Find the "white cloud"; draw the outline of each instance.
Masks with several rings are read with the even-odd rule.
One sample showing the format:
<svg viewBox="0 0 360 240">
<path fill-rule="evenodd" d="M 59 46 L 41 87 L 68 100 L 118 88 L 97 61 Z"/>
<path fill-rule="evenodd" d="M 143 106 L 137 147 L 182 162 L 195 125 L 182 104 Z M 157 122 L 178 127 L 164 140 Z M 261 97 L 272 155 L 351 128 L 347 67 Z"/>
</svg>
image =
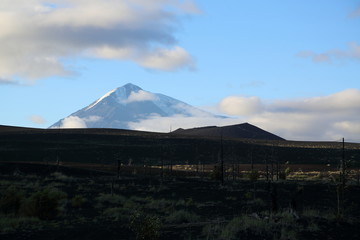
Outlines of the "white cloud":
<svg viewBox="0 0 360 240">
<path fill-rule="evenodd" d="M 10 79 L 0 78 L 0 84 L 6 85 L 10 84 L 8 85 L 13 84 L 17 84 L 17 83 Z"/>
<path fill-rule="evenodd" d="M 175 130 L 179 128 L 190 128 L 208 126 L 223 126 L 228 125 L 237 124 L 241 123 L 241 120 L 232 118 L 220 118 L 205 116 L 196 116 L 190 117 L 182 115 L 176 115 L 169 117 L 163 117 L 156 115 L 152 115 L 146 119 L 136 122 L 129 122 L 127 126 L 131 129 L 144 131 L 167 132 L 171 130 Z"/>
<path fill-rule="evenodd" d="M 179 16 L 199 13 L 193 1 L 169 0 L 64 0 L 1 0 L 0 5 L 0 63 L 0 78 L 14 81 L 15 77 L 33 81 L 37 79 L 56 75 L 67 76 L 74 72 L 64 64 L 64 60 L 74 57 L 90 57 L 133 61 L 142 66 L 148 68 L 170 71 L 182 68 L 191 68 L 194 63 L 192 57 L 182 48 L 178 46 L 174 34 L 179 24 Z"/>
<path fill-rule="evenodd" d="M 251 123 L 287 139 L 298 140 L 336 140 L 342 137 L 353 139 L 359 139 L 360 130 L 359 126 L 360 106 L 360 90 L 356 89 L 348 89 L 337 93 L 326 96 L 309 98 L 297 100 L 290 99 L 280 100 L 269 103 L 259 100 L 262 104 L 262 108 L 252 107 L 250 102 L 248 107 L 252 110 L 261 109 L 261 111 L 255 111 L 242 119 L 245 121 Z M 232 113 L 236 115 L 245 115 L 239 110 L 238 114 L 235 114 L 244 104 L 242 101 L 236 101 L 238 97 L 234 97 L 235 101 L 228 101 L 226 107 L 219 109 L 228 114 Z"/>
<path fill-rule="evenodd" d="M 359 137 L 360 133 L 360 122 L 355 120 L 356 121 L 352 120 L 354 121 L 343 121 L 334 123 L 334 127 L 342 131 L 349 133 L 353 133 L 358 135 Z"/>
<path fill-rule="evenodd" d="M 313 62 L 319 62 L 332 63 L 334 59 L 335 60 L 347 59 L 348 60 L 360 60 L 360 45 L 359 45 L 355 42 L 352 42 L 348 43 L 348 49 L 345 50 L 335 49 L 330 50 L 323 53 L 317 53 L 313 51 L 303 51 L 299 52 L 296 56 L 304 58 L 308 58 L 312 59 Z"/>
<path fill-rule="evenodd" d="M 132 91 L 129 96 L 127 100 L 126 99 L 126 103 L 136 102 L 147 101 L 152 101 L 157 99 L 156 95 L 152 94 L 152 93 L 141 90 L 140 90 L 137 92 Z"/>
<path fill-rule="evenodd" d="M 311 58 L 313 62 L 321 62 L 332 63 L 331 58 L 328 53 L 322 53 L 318 54 L 312 51 L 302 51 L 297 54 L 298 57 L 307 58 Z"/>
<path fill-rule="evenodd" d="M 359 101 L 360 103 L 360 90 L 356 89 L 348 89 L 326 96 L 318 97 L 314 97 L 301 100 L 283 100 L 277 101 L 268 107 L 271 111 L 282 112 L 293 112 L 322 113 L 350 113 L 354 111 L 359 112 L 360 108 Z"/>
<path fill-rule="evenodd" d="M 255 114 L 263 111 L 263 105 L 258 97 L 247 97 L 235 96 L 231 96 L 223 99 L 219 104 L 219 108 L 221 112 L 231 115 L 241 115 L 239 116 Z"/>
<path fill-rule="evenodd" d="M 348 89 L 327 96 L 315 97 L 300 99 L 285 99 L 269 102 L 256 97 L 246 97 L 232 96 L 224 98 L 217 106 L 217 110 L 224 114 L 229 114 L 235 116 L 232 118 L 221 118 L 207 115 L 201 112 L 192 112 L 192 116 L 188 116 L 179 114 L 171 117 L 162 117 L 157 115 L 153 115 L 147 118 L 137 122 L 131 122 L 128 124 L 129 128 L 138 130 L 166 132 L 180 128 L 190 128 L 208 126 L 222 126 L 247 122 L 289 140 L 328 141 L 336 141 L 343 137 L 351 141 L 360 141 L 360 123 L 359 119 L 360 113 L 360 89 Z"/>
<path fill-rule="evenodd" d="M 99 116 L 92 115 L 94 116 L 90 116 L 85 118 L 80 118 L 86 123 L 90 123 L 97 122 L 103 119 L 103 117 Z"/>
<path fill-rule="evenodd" d="M 29 117 L 30 121 L 36 124 L 44 124 L 46 122 L 44 118 L 41 116 L 37 115 L 33 115 Z"/>
<path fill-rule="evenodd" d="M 190 69 L 190 70 L 194 70 L 195 68 L 194 60 L 192 58 L 183 48 L 177 46 L 172 49 L 158 49 L 146 55 L 141 56 L 135 60 L 140 64 L 140 65 L 147 68 L 168 71 L 172 71 L 179 68 L 186 67 Z"/>
<path fill-rule="evenodd" d="M 125 60 L 127 59 L 135 62 L 141 66 L 145 68 L 158 70 L 169 71 L 173 71 L 182 68 L 187 68 L 190 70 L 195 70 L 195 63 L 191 55 L 187 51 L 180 47 L 176 46 L 170 49 L 158 49 L 150 50 L 139 49 L 136 47 L 121 47 L 123 48 L 112 47 L 105 45 L 91 50 L 87 53 L 91 56 L 94 56 L 99 58 L 110 59 Z"/>
<path fill-rule="evenodd" d="M 87 127 L 86 122 L 82 119 L 78 117 L 74 116 L 70 116 L 62 120 L 60 124 L 60 128 L 85 128 Z"/>
<path fill-rule="evenodd" d="M 99 58 L 110 59 L 119 59 L 119 60 L 128 58 L 132 56 L 133 54 L 133 50 L 129 48 L 116 48 L 106 45 L 100 47 L 92 49 L 90 53 L 88 54 L 93 55 Z"/>
</svg>

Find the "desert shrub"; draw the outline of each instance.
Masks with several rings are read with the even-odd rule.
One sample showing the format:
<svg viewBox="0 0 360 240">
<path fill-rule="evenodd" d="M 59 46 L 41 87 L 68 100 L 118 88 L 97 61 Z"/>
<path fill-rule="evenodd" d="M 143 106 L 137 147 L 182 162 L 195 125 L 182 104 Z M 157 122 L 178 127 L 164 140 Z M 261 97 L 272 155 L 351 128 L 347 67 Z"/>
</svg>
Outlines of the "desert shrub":
<svg viewBox="0 0 360 240">
<path fill-rule="evenodd" d="M 174 201 L 165 199 L 151 199 L 146 206 L 147 208 L 152 209 L 157 209 L 159 210 L 167 208 L 172 206 L 176 203 Z"/>
<path fill-rule="evenodd" d="M 306 217 L 311 218 L 315 217 L 319 217 L 321 215 L 319 210 L 317 209 L 309 208 L 305 208 L 302 213 L 303 216 Z"/>
<path fill-rule="evenodd" d="M 173 211 L 169 216 L 168 215 L 165 219 L 166 222 L 171 223 L 188 223 L 195 222 L 200 220 L 200 217 L 197 215 L 191 212 L 183 210 Z"/>
<path fill-rule="evenodd" d="M 320 228 L 317 223 L 313 220 L 311 220 L 307 226 L 306 230 L 310 232 L 316 232 L 320 231 Z"/>
<path fill-rule="evenodd" d="M 52 173 L 49 175 L 57 180 L 64 181 L 69 181 L 69 182 L 74 180 L 74 178 L 70 176 L 68 176 L 60 172 L 56 172 Z"/>
<path fill-rule="evenodd" d="M 294 240 L 298 239 L 298 235 L 297 231 L 291 228 L 288 228 L 282 227 L 280 231 L 280 235 L 279 239 L 281 240 L 285 239 L 283 240 Z"/>
<path fill-rule="evenodd" d="M 267 221 L 253 217 L 246 216 L 242 216 L 240 217 L 236 217 L 231 220 L 223 229 L 220 235 L 220 239 L 238 239 L 240 234 L 243 233 L 249 233 L 253 235 L 262 236 L 266 238 L 265 236 L 271 236 L 271 228 L 272 226 Z"/>
<path fill-rule="evenodd" d="M 318 172 L 318 174 L 316 176 L 316 178 L 320 180 L 325 179 L 329 178 L 328 177 L 328 174 L 322 171 Z"/>
<path fill-rule="evenodd" d="M 284 171 L 287 176 L 291 173 L 291 171 L 290 167 L 287 167 Z"/>
<path fill-rule="evenodd" d="M 117 206 L 122 205 L 125 203 L 126 199 L 124 196 L 115 194 L 105 194 L 101 193 L 96 199 L 97 204 L 96 205 L 97 208 L 110 207 L 119 207 Z"/>
<path fill-rule="evenodd" d="M 0 199 L 0 212 L 1 212 L 5 214 L 12 214 L 17 215 L 20 208 L 21 204 L 24 199 L 24 193 L 17 188 L 16 186 L 12 185 L 10 185 L 3 193 Z"/>
<path fill-rule="evenodd" d="M 128 208 L 116 207 L 114 208 L 109 208 L 104 210 L 103 215 L 105 217 L 114 221 L 127 222 L 128 222 L 131 214 L 132 210 Z"/>
<path fill-rule="evenodd" d="M 218 166 L 214 166 L 214 167 L 210 174 L 210 178 L 213 180 L 218 180 L 219 182 L 222 178 L 222 168 Z"/>
<path fill-rule="evenodd" d="M 77 195 L 73 197 L 71 201 L 71 206 L 75 208 L 82 208 L 84 204 L 85 204 L 87 200 L 86 199 L 83 195 Z"/>
<path fill-rule="evenodd" d="M 160 184 L 162 185 L 157 186 L 153 185 L 149 185 L 148 187 L 148 191 L 150 192 L 157 193 L 163 191 L 169 190 L 169 188 L 164 185 Z"/>
<path fill-rule="evenodd" d="M 259 208 L 267 206 L 266 202 L 262 199 L 260 198 L 256 198 L 254 199 L 248 203 L 252 203 L 250 204 L 254 205 L 255 208 Z"/>
<path fill-rule="evenodd" d="M 222 224 L 218 223 L 214 223 L 210 224 L 206 224 L 203 228 L 202 231 L 202 235 L 204 236 L 206 240 L 218 240 L 221 233 L 224 227 Z"/>
<path fill-rule="evenodd" d="M 249 191 L 244 193 L 244 198 L 248 200 L 252 199 L 253 197 L 253 193 Z"/>
<path fill-rule="evenodd" d="M 151 240 L 158 239 L 160 235 L 161 225 L 159 218 L 144 213 L 144 212 L 137 211 L 131 215 L 130 220 L 130 228 L 134 233 L 136 237 L 137 240 Z"/>
<path fill-rule="evenodd" d="M 220 237 L 220 239 L 227 239 L 231 240 L 232 239 L 236 239 L 238 235 L 241 230 L 240 228 L 242 223 L 242 219 L 239 217 L 235 217 L 237 218 L 232 219 L 223 229 L 221 232 Z"/>
<path fill-rule="evenodd" d="M 55 188 L 45 188 L 45 189 L 38 191 L 34 193 L 26 200 L 22 203 L 20 210 L 21 215 L 32 217 L 37 217 L 41 219 L 53 219 L 57 217 L 61 212 L 61 208 L 60 203 L 63 203 L 63 200 L 66 200 L 67 194 Z"/>
<path fill-rule="evenodd" d="M 286 180 L 286 175 L 284 171 L 280 171 L 279 174 L 279 179 L 284 180 Z"/>
<path fill-rule="evenodd" d="M 130 199 L 127 199 L 123 204 L 123 208 L 126 208 L 131 210 L 135 210 L 141 208 L 141 204 L 138 203 Z"/>
<path fill-rule="evenodd" d="M 341 180 L 340 174 L 341 175 L 339 171 L 335 172 L 333 172 L 329 173 L 329 176 L 330 182 L 335 183 L 339 183 Z"/>
<path fill-rule="evenodd" d="M 0 233 L 5 233 L 14 232 L 20 229 L 40 229 L 42 225 L 41 221 L 37 218 L 33 217 L 14 217 L 0 216 Z"/>
<path fill-rule="evenodd" d="M 280 219 L 279 222 L 281 226 L 287 226 L 292 227 L 296 225 L 296 223 L 295 225 L 296 220 L 291 212 L 287 211 L 282 211 L 284 212 L 279 212 L 279 213 L 275 215 L 275 217 Z"/>
<path fill-rule="evenodd" d="M 184 199 L 179 199 L 175 204 L 175 206 L 189 207 L 193 206 L 197 205 L 196 204 L 193 200 L 192 198 L 188 198 Z"/>
<path fill-rule="evenodd" d="M 132 196 L 128 199 L 134 202 L 141 203 L 146 203 L 150 198 L 147 197 L 145 198 L 137 196 Z"/>
<path fill-rule="evenodd" d="M 257 181 L 259 179 L 260 175 L 260 173 L 258 171 L 254 170 L 252 172 L 251 170 L 248 174 L 248 176 L 247 176 L 250 181 Z"/>
</svg>

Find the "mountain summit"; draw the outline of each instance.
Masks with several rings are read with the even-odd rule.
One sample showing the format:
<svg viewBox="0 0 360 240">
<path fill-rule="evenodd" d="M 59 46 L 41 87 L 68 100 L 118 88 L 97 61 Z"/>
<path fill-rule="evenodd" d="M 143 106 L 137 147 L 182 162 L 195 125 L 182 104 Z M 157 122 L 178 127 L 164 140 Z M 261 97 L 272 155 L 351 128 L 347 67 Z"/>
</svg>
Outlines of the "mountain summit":
<svg viewBox="0 0 360 240">
<path fill-rule="evenodd" d="M 129 83 L 121 87 L 112 90 L 101 97 L 89 105 L 65 118 L 61 119 L 49 128 L 63 128 L 74 127 L 79 128 L 83 127 L 94 128 L 111 128 L 130 129 L 129 124 L 153 117 L 169 117 L 177 115 L 188 117 L 199 116 L 220 117 L 204 111 L 203 111 L 183 102 L 165 95 L 157 93 L 152 93 L 141 88 L 133 84 Z"/>
</svg>

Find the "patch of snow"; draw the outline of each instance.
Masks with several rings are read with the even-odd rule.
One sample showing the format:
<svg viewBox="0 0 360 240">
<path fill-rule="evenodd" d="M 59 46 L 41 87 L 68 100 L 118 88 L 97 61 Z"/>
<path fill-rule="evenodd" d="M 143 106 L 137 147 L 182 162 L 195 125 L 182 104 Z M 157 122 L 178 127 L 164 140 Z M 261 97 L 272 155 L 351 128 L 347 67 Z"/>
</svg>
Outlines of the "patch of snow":
<svg viewBox="0 0 360 240">
<path fill-rule="evenodd" d="M 114 89 L 104 95 L 92 104 L 85 109 L 86 110 L 88 110 L 92 108 L 104 99 L 109 96 L 118 89 Z"/>
</svg>

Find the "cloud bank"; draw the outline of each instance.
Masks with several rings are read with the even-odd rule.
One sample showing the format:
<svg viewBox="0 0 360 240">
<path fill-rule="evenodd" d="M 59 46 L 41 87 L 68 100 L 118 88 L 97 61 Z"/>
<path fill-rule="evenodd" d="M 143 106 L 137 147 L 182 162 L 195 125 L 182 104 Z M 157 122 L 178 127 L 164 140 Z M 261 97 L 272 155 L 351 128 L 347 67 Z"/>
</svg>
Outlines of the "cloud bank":
<svg viewBox="0 0 360 240">
<path fill-rule="evenodd" d="M 199 11 L 192 0 L 183 1 L 179 0 L 48 0 L 33 0 L 29 1 L 17 0 L 1 0 L 0 5 L 0 43 L 0 79 L 9 79 L 16 82 L 15 77 L 33 81 L 37 79 L 53 76 L 65 76 L 73 74 L 73 69 L 65 65 L 64 60 L 76 57 L 84 57 L 133 61 L 143 67 L 153 69 L 171 71 L 183 68 L 194 68 L 194 62 L 192 56 L 184 49 L 177 45 L 175 34 L 181 16 L 197 14 Z"/>
<path fill-rule="evenodd" d="M 249 122 L 283 137 L 287 139 L 298 140 L 336 140 L 343 137 L 359 141 L 360 131 L 360 124 L 359 120 L 360 112 L 360 90 L 356 89 L 348 89 L 337 93 L 326 96 L 309 98 L 297 100 L 290 99 L 286 100 L 279 100 L 269 103 L 263 100 L 252 97 L 229 97 L 220 102 L 218 108 L 220 112 L 239 117 L 243 120 Z"/>
<path fill-rule="evenodd" d="M 220 101 L 217 106 L 217 111 L 221 114 L 226 114 L 230 118 L 221 118 L 210 115 L 199 114 L 193 113 L 191 117 L 179 114 L 169 117 L 162 117 L 157 115 L 153 115 L 137 122 L 130 122 L 128 125 L 130 129 L 149 131 L 167 132 L 179 128 L 190 128 L 206 126 L 223 126 L 248 122 L 282 137 L 289 140 L 326 141 L 335 141 L 344 137 L 349 141 L 355 141 L 360 142 L 360 123 L 359 119 L 360 113 L 360 90 L 356 89 L 349 89 L 326 96 L 299 99 L 284 99 L 271 102 L 256 97 L 234 96 L 227 97 Z"/>
<path fill-rule="evenodd" d="M 233 96 L 232 96 L 224 98 L 219 104 L 219 107 L 223 113 L 231 115 L 250 115 L 255 114 L 262 111 L 263 109 L 263 105 L 258 97 L 249 97 Z"/>
<path fill-rule="evenodd" d="M 84 120 L 76 116 L 69 116 L 61 121 L 59 129 L 60 128 L 86 128 L 87 126 Z"/>
<path fill-rule="evenodd" d="M 129 128 L 135 130 L 145 131 L 166 132 L 173 131 L 179 128 L 184 128 L 182 129 L 190 128 L 208 126 L 222 126 L 236 124 L 240 123 L 239 119 L 233 118 L 219 118 L 212 116 L 205 116 L 203 113 L 202 115 L 188 116 L 179 114 L 168 117 L 163 117 L 155 114 L 145 119 L 135 122 L 129 122 L 128 125 Z"/>
<path fill-rule="evenodd" d="M 137 92 L 132 91 L 126 101 L 126 103 L 136 102 L 147 101 L 152 101 L 157 99 L 156 95 L 152 94 L 152 93 L 141 90 L 140 90 Z"/>
</svg>

